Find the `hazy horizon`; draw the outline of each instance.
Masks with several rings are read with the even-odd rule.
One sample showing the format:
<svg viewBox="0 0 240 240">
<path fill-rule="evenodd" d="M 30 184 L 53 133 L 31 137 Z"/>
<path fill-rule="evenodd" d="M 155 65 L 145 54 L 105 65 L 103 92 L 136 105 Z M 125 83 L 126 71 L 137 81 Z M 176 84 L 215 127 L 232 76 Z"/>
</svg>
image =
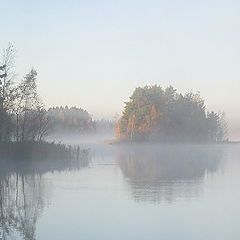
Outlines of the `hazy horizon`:
<svg viewBox="0 0 240 240">
<path fill-rule="evenodd" d="M 200 91 L 201 95 L 205 100 L 208 110 L 225 111 L 229 125 L 230 139 L 236 140 L 240 138 L 240 115 L 238 111 L 240 107 L 239 82 L 240 73 L 239 64 L 240 60 L 239 33 L 238 29 L 240 22 L 240 3 L 236 1 L 191 1 L 187 0 L 179 2 L 174 0 L 168 1 L 123 1 L 117 3 L 110 1 L 99 2 L 95 1 L 69 1 L 67 5 L 64 1 L 14 1 L 1 3 L 1 14 L 0 19 L 1 33 L 0 46 L 3 50 L 10 41 L 16 48 L 17 52 L 16 68 L 19 79 L 33 67 L 38 71 L 38 84 L 43 101 L 47 107 L 63 105 L 83 107 L 95 118 L 105 117 L 110 118 L 122 111 L 124 104 L 129 98 L 135 88 L 141 86 L 158 84 L 165 88 L 169 85 L 173 85 L 179 92 Z"/>
</svg>

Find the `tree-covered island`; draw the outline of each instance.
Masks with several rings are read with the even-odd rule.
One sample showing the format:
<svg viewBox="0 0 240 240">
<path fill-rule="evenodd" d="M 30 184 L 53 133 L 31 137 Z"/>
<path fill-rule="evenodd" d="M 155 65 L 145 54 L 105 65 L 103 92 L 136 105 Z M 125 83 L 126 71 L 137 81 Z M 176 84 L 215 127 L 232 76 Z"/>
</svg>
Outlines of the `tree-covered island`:
<svg viewBox="0 0 240 240">
<path fill-rule="evenodd" d="M 174 87 L 170 86 L 165 89 L 157 85 L 136 88 L 128 102 L 125 102 L 125 107 L 122 116 L 116 125 L 116 135 L 118 140 L 125 141 L 149 141 L 172 142 L 223 142 L 227 141 L 227 126 L 224 113 L 217 113 L 207 110 L 204 102 L 199 93 L 194 93 L 190 92 L 185 94 L 178 93 Z"/>
</svg>

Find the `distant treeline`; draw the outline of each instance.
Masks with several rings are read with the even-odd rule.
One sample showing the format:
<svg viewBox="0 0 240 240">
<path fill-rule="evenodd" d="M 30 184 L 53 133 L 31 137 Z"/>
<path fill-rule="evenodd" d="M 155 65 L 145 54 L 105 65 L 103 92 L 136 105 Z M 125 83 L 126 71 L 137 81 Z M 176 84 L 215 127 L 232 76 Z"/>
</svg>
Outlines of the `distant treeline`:
<svg viewBox="0 0 240 240">
<path fill-rule="evenodd" d="M 164 90 L 161 86 L 155 85 L 136 88 L 129 100 L 131 101 L 125 103 L 125 107 L 121 118 L 116 125 L 116 134 L 119 139 L 134 141 L 143 140 L 154 140 L 168 142 L 176 141 L 178 142 L 182 141 L 209 142 L 220 142 L 227 141 L 227 125 L 225 120 L 224 113 L 219 114 L 212 111 L 207 110 L 203 99 L 201 98 L 199 93 L 194 93 L 190 92 L 185 94 L 178 93 L 171 85 Z"/>
<path fill-rule="evenodd" d="M 75 107 L 70 107 L 66 106 L 64 107 L 60 106 L 60 107 L 56 106 L 58 107 L 53 107 L 48 110 L 48 116 L 52 127 L 52 131 L 56 132 L 59 131 L 75 131 L 82 132 L 99 130 L 104 129 L 113 129 L 114 127 L 114 122 L 112 121 L 103 119 L 99 120 L 93 120 L 91 115 L 88 112 L 88 111 L 81 108 Z"/>
<path fill-rule="evenodd" d="M 97 127 L 91 116 L 87 111 L 81 108 L 64 106 L 66 107 L 59 106 L 61 107 L 54 107 L 49 109 L 48 112 L 49 119 L 51 120 L 51 124 L 53 129 L 53 131 L 66 130 L 75 130 L 84 131 L 93 130 Z"/>
</svg>

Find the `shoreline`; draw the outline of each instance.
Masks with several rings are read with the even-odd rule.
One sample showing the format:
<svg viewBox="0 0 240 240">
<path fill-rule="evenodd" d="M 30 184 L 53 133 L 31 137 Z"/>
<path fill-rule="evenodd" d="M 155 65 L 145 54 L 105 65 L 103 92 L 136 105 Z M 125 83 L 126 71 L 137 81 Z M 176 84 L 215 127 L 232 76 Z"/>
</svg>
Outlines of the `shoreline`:
<svg viewBox="0 0 240 240">
<path fill-rule="evenodd" d="M 129 144 L 127 145 L 136 144 L 158 144 L 169 145 L 174 144 L 172 145 L 185 144 L 191 144 L 195 145 L 197 144 L 206 145 L 210 144 L 215 145 L 233 145 L 240 144 L 240 141 L 236 141 L 220 142 L 177 142 L 179 141 L 173 142 L 155 141 L 131 141 L 127 140 L 113 139 L 107 139 L 103 141 L 105 142 L 104 143 L 108 145 L 115 145 L 117 144 L 122 145 Z"/>
</svg>

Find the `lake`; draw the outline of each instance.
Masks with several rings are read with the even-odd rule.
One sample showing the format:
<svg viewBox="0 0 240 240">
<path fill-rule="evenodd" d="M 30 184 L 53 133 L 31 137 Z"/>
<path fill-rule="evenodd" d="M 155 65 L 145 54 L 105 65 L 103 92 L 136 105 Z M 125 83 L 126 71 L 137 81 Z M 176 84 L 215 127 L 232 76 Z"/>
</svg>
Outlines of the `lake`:
<svg viewBox="0 0 240 240">
<path fill-rule="evenodd" d="M 240 145 L 236 144 L 230 145 L 159 145 L 143 144 L 127 146 L 118 145 L 114 146 L 92 144 L 83 146 L 89 149 L 75 161 L 61 163 L 55 168 L 44 160 L 37 163 L 33 161 L 27 163 L 23 161 L 16 163 L 12 162 L 0 171 L 0 234 L 2 239 L 73 240 L 77 239 L 90 240 L 100 239 L 119 240 L 137 239 L 142 240 L 160 239 L 169 240 L 209 240 L 240 240 Z"/>
</svg>

